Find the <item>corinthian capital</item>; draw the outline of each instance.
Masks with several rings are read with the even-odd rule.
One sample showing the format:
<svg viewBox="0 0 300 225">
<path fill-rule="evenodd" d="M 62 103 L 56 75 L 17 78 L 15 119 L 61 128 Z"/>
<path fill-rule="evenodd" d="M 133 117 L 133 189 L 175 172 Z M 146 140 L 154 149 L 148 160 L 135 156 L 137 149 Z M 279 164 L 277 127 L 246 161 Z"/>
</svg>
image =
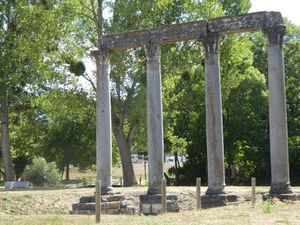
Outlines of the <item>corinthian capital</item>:
<svg viewBox="0 0 300 225">
<path fill-rule="evenodd" d="M 94 58 L 95 56 L 96 61 L 99 61 L 105 64 L 109 64 L 110 55 L 111 53 L 110 49 L 104 48 L 99 49 L 101 50 L 95 49 L 96 50 L 91 50 L 91 54 Z"/>
<path fill-rule="evenodd" d="M 283 39 L 285 32 L 285 27 L 283 26 L 278 26 L 274 27 L 267 27 L 262 29 L 263 33 L 267 35 L 269 43 L 269 45 L 278 45 L 282 46 L 283 44 Z"/>
<path fill-rule="evenodd" d="M 220 44 L 221 38 L 219 34 L 210 34 L 201 38 L 200 39 L 200 43 L 201 41 L 203 45 L 205 50 L 205 53 L 212 54 L 219 54 L 220 50 Z"/>
<path fill-rule="evenodd" d="M 145 46 L 145 47 L 147 55 L 148 60 L 155 59 L 160 59 L 160 46 L 158 44 L 150 43 Z"/>
</svg>

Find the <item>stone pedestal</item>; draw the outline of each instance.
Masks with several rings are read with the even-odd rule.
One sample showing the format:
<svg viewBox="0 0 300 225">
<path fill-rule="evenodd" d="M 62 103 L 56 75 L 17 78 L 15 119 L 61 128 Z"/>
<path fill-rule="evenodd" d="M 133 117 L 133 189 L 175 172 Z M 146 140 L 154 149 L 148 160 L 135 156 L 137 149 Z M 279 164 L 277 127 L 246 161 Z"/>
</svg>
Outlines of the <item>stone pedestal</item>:
<svg viewBox="0 0 300 225">
<path fill-rule="evenodd" d="M 206 195 L 201 196 L 201 207 L 204 208 L 208 208 L 225 206 L 236 202 L 238 201 L 238 196 L 233 194 L 216 194 L 210 195 L 206 194 Z"/>
<path fill-rule="evenodd" d="M 102 195 L 101 198 L 101 213 L 106 214 L 134 214 L 136 210 L 134 207 L 129 205 L 124 195 L 116 194 L 110 195 Z M 70 214 L 87 214 L 85 215 L 95 214 L 95 196 L 84 196 L 79 199 L 79 203 L 77 203 L 72 205 L 72 211 L 70 211 Z"/>
<path fill-rule="evenodd" d="M 140 198 L 140 212 L 146 215 L 156 215 L 161 213 L 162 211 L 162 195 L 160 194 L 157 194 L 153 195 L 141 195 Z M 174 194 L 167 194 L 167 212 L 178 212 L 179 210 L 178 200 L 178 196 Z"/>
</svg>

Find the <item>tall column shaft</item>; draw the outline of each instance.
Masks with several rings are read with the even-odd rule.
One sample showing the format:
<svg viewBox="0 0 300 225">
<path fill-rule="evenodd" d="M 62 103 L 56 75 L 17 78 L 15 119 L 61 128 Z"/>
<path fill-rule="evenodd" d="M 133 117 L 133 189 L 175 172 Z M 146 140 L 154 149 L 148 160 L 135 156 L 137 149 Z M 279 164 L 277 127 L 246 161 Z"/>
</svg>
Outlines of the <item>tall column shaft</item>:
<svg viewBox="0 0 300 225">
<path fill-rule="evenodd" d="M 160 52 L 160 47 L 157 45 L 146 45 L 147 57 L 147 126 L 148 148 L 148 167 L 149 173 L 148 180 L 149 178 L 148 194 L 161 194 L 161 181 L 163 177 L 163 154 L 164 150 L 163 145 L 163 121 L 162 106 L 161 83 L 161 75 Z"/>
<path fill-rule="evenodd" d="M 271 166 L 271 193 L 279 194 L 284 193 L 291 193 L 290 185 L 289 170 L 288 147 L 287 115 L 286 110 L 285 82 L 284 61 L 282 45 L 282 41 L 284 33 L 284 27 L 276 27 L 274 28 L 269 28 L 266 33 L 267 33 L 269 41 L 268 56 L 268 74 L 269 96 L 269 113 L 270 135 L 270 144 Z"/>
<path fill-rule="evenodd" d="M 206 93 L 205 99 L 206 103 L 206 133 L 207 147 L 208 181 L 208 188 L 206 194 L 219 194 L 224 193 L 225 183 L 224 153 L 223 134 L 222 109 L 221 93 L 220 74 L 219 46 L 220 41 L 218 36 L 211 35 L 205 38 L 202 41 L 205 48 L 205 71 Z"/>
<path fill-rule="evenodd" d="M 96 150 L 97 176 L 97 180 L 101 180 L 101 190 L 102 194 L 106 194 L 112 190 L 112 138 L 111 115 L 111 107 L 110 84 L 110 75 L 109 56 L 109 52 L 96 52 L 97 78 L 96 115 Z"/>
</svg>

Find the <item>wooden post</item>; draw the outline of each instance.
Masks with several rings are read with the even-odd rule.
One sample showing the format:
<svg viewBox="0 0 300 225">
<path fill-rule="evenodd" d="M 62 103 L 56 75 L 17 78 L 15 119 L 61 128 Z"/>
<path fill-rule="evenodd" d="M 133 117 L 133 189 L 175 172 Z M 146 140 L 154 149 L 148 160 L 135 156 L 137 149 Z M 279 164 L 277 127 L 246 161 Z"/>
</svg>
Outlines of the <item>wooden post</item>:
<svg viewBox="0 0 300 225">
<path fill-rule="evenodd" d="M 99 179 L 96 183 L 96 191 L 95 202 L 96 206 L 95 204 L 96 216 L 96 223 L 100 223 L 101 207 L 101 182 Z"/>
<path fill-rule="evenodd" d="M 139 185 L 142 186 L 142 175 L 141 173 L 139 180 Z"/>
<path fill-rule="evenodd" d="M 121 188 L 123 185 L 123 180 L 124 179 L 120 178 L 120 184 Z"/>
<path fill-rule="evenodd" d="M 256 197 L 256 189 L 255 191 L 256 185 L 256 178 L 251 178 L 252 193 L 252 207 L 254 208 L 255 207 Z"/>
<path fill-rule="evenodd" d="M 167 203 L 166 188 L 166 180 L 167 179 L 163 178 L 161 183 L 162 187 L 161 186 L 162 192 L 162 213 L 166 213 L 167 211 Z"/>
<path fill-rule="evenodd" d="M 147 172 L 146 168 L 147 162 L 148 161 L 144 160 L 144 170 L 145 182 L 147 179 Z"/>
<path fill-rule="evenodd" d="M 197 197 L 196 195 L 197 203 L 197 210 L 200 210 L 201 208 L 201 178 L 197 178 L 196 181 L 196 193 Z"/>
</svg>

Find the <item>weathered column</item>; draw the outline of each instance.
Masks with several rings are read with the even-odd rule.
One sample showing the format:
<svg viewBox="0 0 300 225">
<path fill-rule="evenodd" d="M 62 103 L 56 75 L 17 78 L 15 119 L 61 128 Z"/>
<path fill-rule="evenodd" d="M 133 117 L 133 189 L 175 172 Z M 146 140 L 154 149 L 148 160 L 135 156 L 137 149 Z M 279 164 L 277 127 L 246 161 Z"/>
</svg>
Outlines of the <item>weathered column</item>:
<svg viewBox="0 0 300 225">
<path fill-rule="evenodd" d="M 148 148 L 148 167 L 149 173 L 148 180 L 149 178 L 148 195 L 157 194 L 161 194 L 161 181 L 163 177 L 163 154 L 164 150 L 163 145 L 163 116 L 162 112 L 161 79 L 160 47 L 159 45 L 150 44 L 146 46 L 147 58 L 147 126 Z"/>
<path fill-rule="evenodd" d="M 205 70 L 206 92 L 205 100 L 206 102 L 206 133 L 207 147 L 208 181 L 208 188 L 206 192 L 207 195 L 221 194 L 224 193 L 225 183 L 224 155 L 223 134 L 222 109 L 221 92 L 220 75 L 220 71 L 219 48 L 220 39 L 218 35 L 209 35 L 201 40 L 204 46 L 205 50 Z"/>
<path fill-rule="evenodd" d="M 284 33 L 284 29 L 283 25 L 278 27 L 270 27 L 263 30 L 267 34 L 269 42 L 268 55 L 268 74 L 269 96 L 269 113 L 270 135 L 270 144 L 271 166 L 271 185 L 270 194 L 280 194 L 291 193 L 289 173 L 288 144 L 287 120 L 286 107 L 285 84 L 284 59 L 282 45 Z"/>
<path fill-rule="evenodd" d="M 147 58 L 147 119 L 148 153 L 148 190 L 146 195 L 140 195 L 140 210 L 143 214 L 150 215 L 156 215 L 162 211 L 162 190 L 161 186 L 163 175 L 163 156 L 164 152 L 163 137 L 163 125 L 162 102 L 161 77 L 160 48 L 160 46 L 155 44 L 149 44 L 146 46 Z M 168 212 L 179 212 L 178 196 L 174 194 L 167 194 L 167 198 L 168 202 L 167 209 Z"/>
<path fill-rule="evenodd" d="M 112 189 L 112 139 L 111 116 L 111 107 L 110 84 L 110 75 L 109 56 L 109 52 L 105 51 L 94 51 L 93 53 L 96 59 L 97 73 L 97 79 L 96 114 L 96 152 L 97 174 L 97 180 L 101 180 L 101 194 L 108 194 Z"/>
</svg>

